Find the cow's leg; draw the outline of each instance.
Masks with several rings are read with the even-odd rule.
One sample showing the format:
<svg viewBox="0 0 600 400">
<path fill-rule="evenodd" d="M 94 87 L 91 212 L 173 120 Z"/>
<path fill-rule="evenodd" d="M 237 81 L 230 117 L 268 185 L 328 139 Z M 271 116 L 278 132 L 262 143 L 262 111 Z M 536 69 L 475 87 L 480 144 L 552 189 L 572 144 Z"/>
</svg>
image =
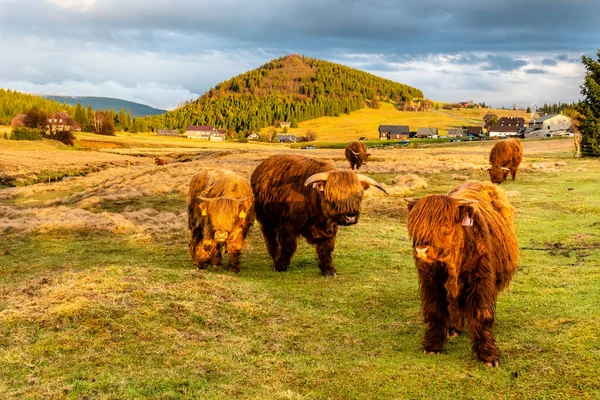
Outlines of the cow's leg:
<svg viewBox="0 0 600 400">
<path fill-rule="evenodd" d="M 278 272 L 287 271 L 291 259 L 296 250 L 297 246 L 297 238 L 292 229 L 284 226 L 277 230 L 277 241 L 280 247 L 279 249 L 279 253 L 274 261 L 274 270 Z"/>
<path fill-rule="evenodd" d="M 222 262 L 222 256 L 221 249 L 223 245 L 218 243 L 213 243 L 211 254 L 211 262 L 213 266 L 220 266 Z"/>
<path fill-rule="evenodd" d="M 459 299 L 449 297 L 447 300 L 448 301 L 449 321 L 449 325 L 448 338 L 454 338 L 458 336 L 462 333 L 464 324 L 464 311 L 463 307 L 460 303 Z"/>
<path fill-rule="evenodd" d="M 468 327 L 471 337 L 473 350 L 479 359 L 484 362 L 489 366 L 495 367 L 499 366 L 499 353 L 492 330 L 494 323 L 495 295 L 495 289 L 494 282 L 488 282 L 484 280 L 478 280 L 471 283 L 466 289 L 466 299 L 465 311 L 468 322 Z"/>
<path fill-rule="evenodd" d="M 447 338 L 449 318 L 447 296 L 447 292 L 444 286 L 447 276 L 440 267 L 433 270 L 431 266 L 427 266 L 419 272 L 422 309 L 424 320 L 427 326 L 423 341 L 422 343 L 426 354 L 436 354 L 442 351 Z"/>
<path fill-rule="evenodd" d="M 272 259 L 274 260 L 278 257 L 279 253 L 279 244 L 277 240 L 277 234 L 275 230 L 269 226 L 266 225 L 262 226 L 262 231 L 268 251 Z"/>
<path fill-rule="evenodd" d="M 513 181 L 515 181 L 517 176 L 518 171 L 518 167 L 511 167 L 510 170 L 511 176 Z"/>
<path fill-rule="evenodd" d="M 336 271 L 334 267 L 331 253 L 333 252 L 335 245 L 335 236 L 327 239 L 316 244 L 316 249 L 319 260 L 319 267 L 323 276 L 336 276 Z"/>
<path fill-rule="evenodd" d="M 213 250 L 212 241 L 208 240 L 204 240 L 196 244 L 194 249 L 193 258 L 194 262 L 199 269 L 206 269 L 210 263 L 212 258 L 212 254 Z"/>
<path fill-rule="evenodd" d="M 228 243 L 227 246 L 228 258 L 228 262 L 229 270 L 236 273 L 240 271 L 241 254 L 243 242 L 243 238 L 241 241 L 239 238 L 234 241 Z"/>
</svg>

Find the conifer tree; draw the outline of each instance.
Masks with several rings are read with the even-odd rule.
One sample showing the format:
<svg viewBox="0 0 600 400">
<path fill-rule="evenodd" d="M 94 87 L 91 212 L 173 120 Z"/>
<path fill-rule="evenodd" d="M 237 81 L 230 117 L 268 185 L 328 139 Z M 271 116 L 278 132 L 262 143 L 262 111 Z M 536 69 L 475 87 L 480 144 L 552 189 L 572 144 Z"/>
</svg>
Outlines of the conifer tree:
<svg viewBox="0 0 600 400">
<path fill-rule="evenodd" d="M 598 61 L 590 57 L 582 56 L 582 61 L 587 72 L 585 76 L 583 85 L 581 87 L 581 93 L 585 98 L 579 103 L 578 110 L 580 114 L 579 121 L 579 129 L 581 133 L 581 146 L 583 155 L 600 156 L 600 50 L 597 51 Z"/>
</svg>

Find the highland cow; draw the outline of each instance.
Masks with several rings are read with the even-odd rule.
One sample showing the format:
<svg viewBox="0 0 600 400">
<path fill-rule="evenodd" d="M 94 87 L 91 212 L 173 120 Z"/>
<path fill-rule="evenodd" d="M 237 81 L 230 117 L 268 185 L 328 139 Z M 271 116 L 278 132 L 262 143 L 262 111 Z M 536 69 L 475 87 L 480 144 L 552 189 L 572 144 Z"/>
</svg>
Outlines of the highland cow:
<svg viewBox="0 0 600 400">
<path fill-rule="evenodd" d="M 166 158 L 158 157 L 160 158 L 155 158 L 154 161 L 156 166 L 162 166 L 167 164 L 167 160 Z"/>
<path fill-rule="evenodd" d="M 345 150 L 345 157 L 350 163 L 351 169 L 359 169 L 367 160 L 371 153 L 367 151 L 367 148 L 363 142 L 359 141 L 350 141 Z"/>
<path fill-rule="evenodd" d="M 491 165 L 489 168 L 490 180 L 494 183 L 500 184 L 505 181 L 510 171 L 513 182 L 516 178 L 519 166 L 522 160 L 523 150 L 520 140 L 516 139 L 506 139 L 498 142 L 494 145 L 490 153 L 489 160 Z"/>
<path fill-rule="evenodd" d="M 247 181 L 243 178 L 230 171 L 206 169 L 193 176 L 190 185 L 187 204 L 188 208 L 188 225 L 191 235 L 189 246 L 190 255 L 199 269 L 206 269 L 210 263 L 214 266 L 221 265 L 222 257 L 221 250 L 225 249 L 229 256 L 228 265 L 231 272 L 239 272 L 241 255 L 244 241 L 255 218 L 252 191 Z"/>
<path fill-rule="evenodd" d="M 492 332 L 497 294 L 506 287 L 516 271 L 519 260 L 518 244 L 513 225 L 514 209 L 503 192 L 491 182 L 468 181 L 445 195 L 429 195 L 419 199 L 408 199 L 408 231 L 413 243 L 413 254 L 419 278 L 422 310 L 427 327 L 423 343 L 426 354 L 435 354 L 441 352 L 448 337 L 454 337 L 462 332 L 465 317 L 472 342 L 472 348 L 478 358 L 489 366 L 499 367 L 499 352 Z"/>
<path fill-rule="evenodd" d="M 331 254 L 334 250 L 335 240 L 339 225 L 352 225 L 358 222 L 363 193 L 369 186 L 374 186 L 385 192 L 384 188 L 373 179 L 348 170 L 337 170 L 332 163 L 293 155 L 275 155 L 265 160 L 254 171 L 251 178 L 251 184 L 255 199 L 256 215 L 260 223 L 269 253 L 273 260 L 275 271 L 286 271 L 296 249 L 298 236 L 303 236 L 311 244 L 315 245 L 319 261 L 319 267 L 323 276 L 336 276 Z"/>
</svg>

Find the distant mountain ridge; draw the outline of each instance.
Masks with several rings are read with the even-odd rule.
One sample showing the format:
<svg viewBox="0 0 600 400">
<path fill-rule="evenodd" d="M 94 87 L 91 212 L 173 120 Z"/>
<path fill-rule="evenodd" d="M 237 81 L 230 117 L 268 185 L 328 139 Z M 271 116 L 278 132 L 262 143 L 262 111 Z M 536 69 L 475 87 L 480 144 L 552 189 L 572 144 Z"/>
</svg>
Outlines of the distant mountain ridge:
<svg viewBox="0 0 600 400">
<path fill-rule="evenodd" d="M 292 54 L 271 61 L 260 67 L 232 78 L 217 85 L 195 101 L 162 115 L 145 117 L 144 122 L 147 127 L 153 129 L 183 129 L 187 125 L 206 125 L 242 133 L 246 131 L 256 131 L 281 121 L 295 123 L 324 116 L 337 116 L 358 110 L 366 106 L 377 108 L 380 101 L 395 103 L 403 102 L 415 98 L 423 98 L 423 93 L 419 89 L 339 64 Z"/>
<path fill-rule="evenodd" d="M 105 97 L 83 96 L 67 96 L 43 95 L 42 97 L 62 103 L 66 103 L 75 106 L 78 102 L 85 108 L 90 104 L 93 109 L 103 110 L 108 109 L 117 112 L 122 108 L 126 110 L 130 110 L 132 117 L 142 117 L 152 115 L 165 114 L 166 110 L 159 109 L 139 103 L 129 101 L 115 98 Z"/>
</svg>

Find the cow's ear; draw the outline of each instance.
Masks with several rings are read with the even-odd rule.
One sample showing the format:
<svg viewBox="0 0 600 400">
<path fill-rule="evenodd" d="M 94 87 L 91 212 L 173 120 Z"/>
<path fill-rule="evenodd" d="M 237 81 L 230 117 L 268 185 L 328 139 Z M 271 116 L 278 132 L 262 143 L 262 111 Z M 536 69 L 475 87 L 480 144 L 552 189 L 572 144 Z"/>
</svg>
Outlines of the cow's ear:
<svg viewBox="0 0 600 400">
<path fill-rule="evenodd" d="M 323 192 L 325 188 L 325 181 L 317 181 L 312 183 L 312 187 L 317 190 L 321 192 Z"/>
<path fill-rule="evenodd" d="M 207 216 L 208 202 L 207 202 L 204 201 L 199 204 L 199 207 L 201 211 L 201 215 L 203 216 Z"/>
<path fill-rule="evenodd" d="M 407 203 L 408 212 L 409 211 L 411 211 L 414 206 L 420 199 L 410 198 L 404 198 L 404 202 L 405 200 Z"/>
</svg>

